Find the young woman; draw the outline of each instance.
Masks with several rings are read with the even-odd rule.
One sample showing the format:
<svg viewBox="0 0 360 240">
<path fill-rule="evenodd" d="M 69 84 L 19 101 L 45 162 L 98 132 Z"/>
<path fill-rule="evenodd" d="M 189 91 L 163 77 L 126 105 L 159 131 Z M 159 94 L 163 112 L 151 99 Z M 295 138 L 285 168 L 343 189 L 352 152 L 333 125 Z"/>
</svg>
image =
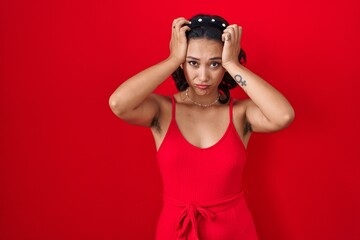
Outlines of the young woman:
<svg viewBox="0 0 360 240">
<path fill-rule="evenodd" d="M 164 184 L 164 205 L 158 224 L 156 239 L 160 240 L 185 239 L 228 240 L 249 240 L 258 239 L 253 220 L 245 201 L 241 184 L 242 173 L 246 158 L 246 147 L 252 132 L 273 132 L 286 128 L 294 119 L 294 110 L 284 96 L 268 83 L 242 65 L 245 60 L 245 54 L 240 48 L 242 28 L 235 24 L 230 25 L 222 17 L 210 15 L 197 15 L 189 20 L 181 17 L 173 21 L 169 57 L 163 61 L 142 71 L 121 84 L 110 97 L 109 102 L 111 109 L 118 117 L 131 124 L 147 126 L 152 130 L 157 149 L 157 157 Z M 172 74 L 179 92 L 170 97 L 151 93 Z M 244 100 L 231 99 L 229 89 L 238 85 L 245 91 L 249 98 Z"/>
</svg>

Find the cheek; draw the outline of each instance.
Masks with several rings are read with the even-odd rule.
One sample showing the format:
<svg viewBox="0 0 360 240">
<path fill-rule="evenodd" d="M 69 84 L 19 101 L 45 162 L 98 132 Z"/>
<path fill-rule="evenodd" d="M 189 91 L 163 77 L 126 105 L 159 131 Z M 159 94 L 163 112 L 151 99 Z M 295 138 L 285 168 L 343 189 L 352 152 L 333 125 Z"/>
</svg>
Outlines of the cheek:
<svg viewBox="0 0 360 240">
<path fill-rule="evenodd" d="M 184 67 L 183 71 L 184 70 L 185 79 L 186 78 L 188 80 L 190 80 L 196 76 L 196 72 L 190 69 L 191 68 Z"/>
<path fill-rule="evenodd" d="M 217 80 L 216 81 L 220 83 L 222 80 L 224 76 L 225 72 L 226 71 L 220 71 L 216 73 L 215 73 L 213 77 L 215 77 L 213 78 Z"/>
</svg>

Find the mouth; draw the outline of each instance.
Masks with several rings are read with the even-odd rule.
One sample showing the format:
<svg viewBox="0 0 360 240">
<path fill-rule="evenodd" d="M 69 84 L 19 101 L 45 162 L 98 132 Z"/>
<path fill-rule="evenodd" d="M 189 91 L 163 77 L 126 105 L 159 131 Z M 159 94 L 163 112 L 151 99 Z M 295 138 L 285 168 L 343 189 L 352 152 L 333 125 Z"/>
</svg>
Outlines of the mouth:
<svg viewBox="0 0 360 240">
<path fill-rule="evenodd" d="M 206 89 L 210 87 L 210 85 L 202 84 L 195 84 L 196 87 L 200 89 Z"/>
</svg>

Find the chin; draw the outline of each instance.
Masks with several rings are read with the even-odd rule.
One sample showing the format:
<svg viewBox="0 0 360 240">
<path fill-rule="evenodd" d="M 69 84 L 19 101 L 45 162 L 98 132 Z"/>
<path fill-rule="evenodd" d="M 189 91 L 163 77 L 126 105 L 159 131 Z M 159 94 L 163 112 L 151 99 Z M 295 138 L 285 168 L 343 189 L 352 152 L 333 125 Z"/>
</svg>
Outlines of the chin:
<svg viewBox="0 0 360 240">
<path fill-rule="evenodd" d="M 209 88 L 203 88 L 205 89 L 194 87 L 193 89 L 197 95 L 203 96 L 201 95 L 206 95 L 211 92 L 211 89 Z"/>
</svg>

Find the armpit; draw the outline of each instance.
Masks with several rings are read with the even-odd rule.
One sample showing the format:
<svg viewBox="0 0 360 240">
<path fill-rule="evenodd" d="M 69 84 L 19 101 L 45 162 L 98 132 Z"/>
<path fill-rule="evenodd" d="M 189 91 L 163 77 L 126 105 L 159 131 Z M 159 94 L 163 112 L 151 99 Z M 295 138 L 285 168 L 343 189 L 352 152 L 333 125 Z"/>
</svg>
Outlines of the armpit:
<svg viewBox="0 0 360 240">
<path fill-rule="evenodd" d="M 151 125 L 150 127 L 155 129 L 156 131 L 160 133 L 161 132 L 161 128 L 158 116 L 155 116 L 152 120 Z"/>
<path fill-rule="evenodd" d="M 254 131 L 252 129 L 252 128 L 251 124 L 246 120 L 245 121 L 244 127 L 243 131 L 245 136 L 247 133 Z"/>
</svg>

